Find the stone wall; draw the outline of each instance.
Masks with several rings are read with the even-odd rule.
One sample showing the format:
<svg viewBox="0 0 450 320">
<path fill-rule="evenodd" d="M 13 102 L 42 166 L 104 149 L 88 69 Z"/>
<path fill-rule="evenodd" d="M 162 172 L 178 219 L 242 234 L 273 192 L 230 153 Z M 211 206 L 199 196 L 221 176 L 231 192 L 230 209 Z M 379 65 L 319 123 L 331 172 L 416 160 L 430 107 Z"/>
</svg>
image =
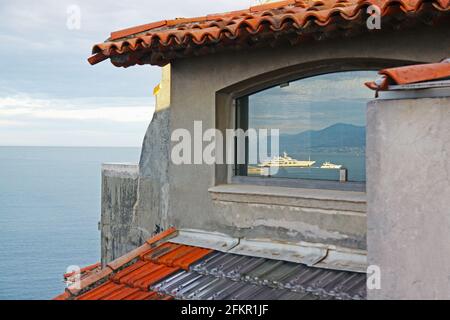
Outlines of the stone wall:
<svg viewBox="0 0 450 320">
<path fill-rule="evenodd" d="M 142 150 L 139 165 L 107 164 L 102 167 L 102 215 L 101 220 L 102 262 L 108 262 L 141 245 L 146 239 L 168 227 L 167 214 L 169 197 L 168 186 L 168 175 L 170 136 L 170 65 L 162 68 L 162 79 L 156 97 L 156 107 L 152 120 L 147 129 L 142 145 Z"/>
<path fill-rule="evenodd" d="M 170 118 L 170 109 L 160 111 L 156 110 L 149 126 L 143 143 L 139 169 L 138 200 L 136 207 L 132 214 L 133 218 L 133 225 L 129 237 L 129 242 L 138 247 L 141 243 L 154 234 L 168 227 L 167 218 L 168 204 L 169 200 L 168 171 L 169 146 L 170 136 L 169 128 Z"/>
<path fill-rule="evenodd" d="M 135 247 L 129 240 L 129 235 L 132 229 L 133 221 L 133 213 L 134 207 L 137 201 L 138 173 L 138 166 L 127 164 L 102 164 L 102 184 L 101 217 L 100 225 L 101 233 L 101 260 L 103 265 L 126 253 Z"/>
</svg>

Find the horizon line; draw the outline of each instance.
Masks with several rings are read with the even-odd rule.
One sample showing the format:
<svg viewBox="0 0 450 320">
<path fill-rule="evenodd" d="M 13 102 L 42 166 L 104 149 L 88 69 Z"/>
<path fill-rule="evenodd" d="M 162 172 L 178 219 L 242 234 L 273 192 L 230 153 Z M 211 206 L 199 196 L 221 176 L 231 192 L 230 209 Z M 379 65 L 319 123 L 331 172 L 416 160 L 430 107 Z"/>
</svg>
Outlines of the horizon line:
<svg viewBox="0 0 450 320">
<path fill-rule="evenodd" d="M 140 148 L 143 146 L 110 146 L 106 145 L 92 146 L 75 145 L 71 146 L 57 145 L 0 145 L 0 147 L 32 147 L 36 148 L 43 147 L 64 148 Z"/>
</svg>

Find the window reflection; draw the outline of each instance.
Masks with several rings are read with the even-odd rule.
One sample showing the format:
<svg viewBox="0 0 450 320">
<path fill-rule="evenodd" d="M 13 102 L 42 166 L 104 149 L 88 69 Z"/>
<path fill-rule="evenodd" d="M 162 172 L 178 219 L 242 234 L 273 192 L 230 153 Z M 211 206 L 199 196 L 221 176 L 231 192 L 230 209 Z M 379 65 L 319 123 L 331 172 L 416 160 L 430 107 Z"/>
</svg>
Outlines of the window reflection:
<svg viewBox="0 0 450 320">
<path fill-rule="evenodd" d="M 240 99 L 238 105 L 246 105 L 238 113 L 238 126 L 245 129 L 249 128 L 260 129 L 279 129 L 280 136 L 279 145 L 280 156 L 266 159 L 258 159 L 258 163 L 239 168 L 236 174 L 252 176 L 260 176 L 263 170 L 272 166 L 279 166 L 274 177 L 328 180 L 339 180 L 339 169 L 347 169 L 348 181 L 365 182 L 365 146 L 366 124 L 366 103 L 372 97 L 372 93 L 364 87 L 363 83 L 376 77 L 376 73 L 372 71 L 353 71 L 327 74 L 299 80 L 262 91 Z"/>
</svg>

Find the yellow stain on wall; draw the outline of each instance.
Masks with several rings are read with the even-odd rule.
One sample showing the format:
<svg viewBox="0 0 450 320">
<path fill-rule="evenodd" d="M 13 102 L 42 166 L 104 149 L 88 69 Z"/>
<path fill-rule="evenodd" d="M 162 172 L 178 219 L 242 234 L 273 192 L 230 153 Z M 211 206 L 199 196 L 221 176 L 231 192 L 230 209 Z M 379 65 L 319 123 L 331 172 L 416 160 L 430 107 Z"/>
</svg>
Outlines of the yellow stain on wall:
<svg viewBox="0 0 450 320">
<path fill-rule="evenodd" d="M 170 106 L 170 98 L 171 92 L 170 94 L 171 84 L 171 68 L 170 63 L 162 68 L 162 75 L 160 83 L 154 88 L 153 93 L 156 99 L 156 104 L 155 111 L 157 112 L 166 109 Z"/>
<path fill-rule="evenodd" d="M 153 95 L 156 96 L 159 92 L 161 88 L 161 84 L 158 84 L 158 85 L 154 87 L 153 91 Z"/>
</svg>

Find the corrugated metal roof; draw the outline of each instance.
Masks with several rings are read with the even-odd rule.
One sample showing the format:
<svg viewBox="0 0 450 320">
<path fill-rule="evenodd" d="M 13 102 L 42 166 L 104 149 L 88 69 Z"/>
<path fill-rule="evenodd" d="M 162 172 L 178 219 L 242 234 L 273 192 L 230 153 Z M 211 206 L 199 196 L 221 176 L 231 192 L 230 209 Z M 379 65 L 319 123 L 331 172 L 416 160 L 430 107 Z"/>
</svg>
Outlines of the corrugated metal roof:
<svg viewBox="0 0 450 320">
<path fill-rule="evenodd" d="M 282 290 L 286 290 L 303 293 L 309 293 L 322 298 L 351 299 L 364 299 L 366 295 L 366 275 L 362 273 L 332 270 L 312 267 L 296 263 L 270 259 L 244 256 L 227 253 L 216 252 L 191 266 L 191 270 L 204 275 L 227 279 Z"/>
<path fill-rule="evenodd" d="M 287 299 L 365 299 L 365 274 L 361 273 L 309 267 L 303 264 L 259 257 L 246 256 L 230 253 L 226 253 L 204 248 L 168 242 L 177 232 L 172 229 L 149 240 L 139 248 L 109 264 L 105 268 L 83 280 L 80 288 L 70 287 L 62 294 L 54 299 L 59 300 L 128 300 L 181 299 L 185 300 L 212 299 L 242 300 Z"/>
<path fill-rule="evenodd" d="M 137 64 L 165 65 L 175 58 L 212 53 L 227 48 L 237 49 L 265 44 L 275 45 L 277 41 L 287 41 L 293 44 L 310 40 L 318 40 L 331 37 L 348 36 L 362 32 L 380 32 L 386 30 L 396 30 L 402 27 L 410 27 L 424 22 L 429 24 L 448 23 L 450 4 L 449 0 L 288 0 L 252 7 L 248 9 L 188 19 L 165 20 L 114 32 L 106 42 L 97 44 L 92 48 L 93 55 L 88 60 L 92 65 L 109 58 L 114 65 L 125 67 Z M 383 30 L 369 30 L 366 25 L 368 15 L 367 8 L 371 5 L 377 5 L 383 18 Z"/>
<path fill-rule="evenodd" d="M 283 289 L 272 288 L 268 286 L 259 285 L 246 282 L 234 281 L 230 279 L 201 274 L 191 271 L 182 271 L 153 287 L 153 289 L 163 294 L 175 297 L 176 299 L 189 300 L 277 300 L 281 299 L 286 300 L 303 300 L 307 299 L 316 300 L 320 297 L 304 292 L 299 292 Z"/>
</svg>

